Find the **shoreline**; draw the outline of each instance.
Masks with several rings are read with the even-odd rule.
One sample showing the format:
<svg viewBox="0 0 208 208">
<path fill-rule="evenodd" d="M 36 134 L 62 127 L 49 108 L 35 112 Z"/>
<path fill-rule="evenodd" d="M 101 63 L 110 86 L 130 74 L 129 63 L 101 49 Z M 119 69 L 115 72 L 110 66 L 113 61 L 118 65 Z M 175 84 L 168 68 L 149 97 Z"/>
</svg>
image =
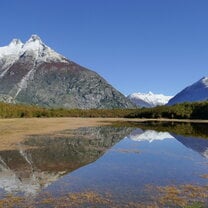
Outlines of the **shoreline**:
<svg viewBox="0 0 208 208">
<path fill-rule="evenodd" d="M 100 126 L 115 124 L 117 122 L 127 122 L 132 123 L 149 122 L 147 121 L 154 122 L 163 122 L 196 123 L 208 123 L 208 120 L 198 120 L 166 119 L 143 119 L 121 118 L 91 118 L 69 117 L 65 117 L 61 118 L 18 118 L 0 119 L 0 150 L 12 150 L 17 149 L 18 144 L 31 135 L 50 134 L 57 133 L 64 130 L 71 130 L 83 127 L 87 127 Z"/>
<path fill-rule="evenodd" d="M 208 123 L 208 119 L 180 119 L 162 118 L 134 118 L 110 117 L 31 117 L 27 118 L 0 118 L 0 123 L 4 121 L 19 120 L 51 120 L 56 119 L 60 120 L 64 119 L 69 120 L 69 119 L 76 120 L 80 119 L 85 120 L 95 120 L 99 122 L 101 120 L 108 122 L 117 120 L 120 121 L 120 120 L 133 121 L 143 122 L 148 121 L 166 121 L 171 122 L 169 121 L 178 122 L 182 122 L 199 123 Z"/>
<path fill-rule="evenodd" d="M 153 121 L 154 123 L 154 121 L 157 122 L 171 122 L 186 123 L 208 123 L 208 120 L 196 119 L 177 119 L 161 118 L 159 119 L 147 118 L 123 118 L 128 121 L 143 122 Z"/>
</svg>

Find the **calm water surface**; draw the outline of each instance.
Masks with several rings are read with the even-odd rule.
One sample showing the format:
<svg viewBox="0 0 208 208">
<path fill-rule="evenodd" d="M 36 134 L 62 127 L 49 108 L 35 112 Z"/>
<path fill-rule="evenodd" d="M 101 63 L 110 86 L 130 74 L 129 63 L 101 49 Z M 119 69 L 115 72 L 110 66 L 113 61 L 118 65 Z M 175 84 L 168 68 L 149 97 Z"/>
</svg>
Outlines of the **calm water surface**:
<svg viewBox="0 0 208 208">
<path fill-rule="evenodd" d="M 0 152 L 0 196 L 2 200 L 8 200 L 8 195 L 17 196 L 22 199 L 15 206 L 28 206 L 28 202 L 31 206 L 38 207 L 156 207 L 185 207 L 201 202 L 203 207 L 208 207 L 207 201 L 208 193 L 208 141 L 205 126 L 184 125 L 150 125 L 145 124 L 137 127 L 100 127 L 82 128 L 77 130 L 60 132 L 55 135 L 49 135 L 29 136 L 24 143 L 20 143 L 17 150 Z"/>
</svg>

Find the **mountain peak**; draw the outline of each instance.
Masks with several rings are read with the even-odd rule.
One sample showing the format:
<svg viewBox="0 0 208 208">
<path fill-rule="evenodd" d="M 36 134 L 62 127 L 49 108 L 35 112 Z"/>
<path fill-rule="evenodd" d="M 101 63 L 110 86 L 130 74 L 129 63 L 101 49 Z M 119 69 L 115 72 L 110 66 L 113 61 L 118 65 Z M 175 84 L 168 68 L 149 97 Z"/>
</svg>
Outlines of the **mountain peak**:
<svg viewBox="0 0 208 208">
<path fill-rule="evenodd" d="M 0 100 L 10 102 L 22 103 L 38 105 L 46 107 L 61 108 L 77 108 L 86 109 L 97 108 L 101 109 L 110 108 L 134 108 L 135 106 L 123 95 L 96 73 L 69 60 L 43 43 L 39 36 L 33 34 L 28 41 L 22 45 L 18 45 L 19 41 L 17 40 L 12 41 L 12 45 L 8 46 L 0 47 Z"/>
<path fill-rule="evenodd" d="M 173 97 L 171 96 L 166 96 L 162 94 L 155 94 L 150 91 L 151 92 L 145 93 L 134 93 L 128 96 L 129 99 L 138 106 L 141 107 L 154 107 L 160 105 L 164 105 L 168 103 L 168 101 Z"/>
<path fill-rule="evenodd" d="M 14 55 L 16 57 L 17 55 L 18 57 L 20 53 L 24 44 L 18 39 L 13 39 L 10 43 L 10 44 L 6 46 L 0 47 L 0 58 L 11 56 L 12 56 L 12 59 L 14 59 Z"/>
<path fill-rule="evenodd" d="M 42 50 L 44 46 L 45 47 L 47 46 L 42 42 L 41 38 L 37 35 L 32 35 L 29 39 L 24 45 L 25 50 L 36 50 L 34 51 L 38 50 Z"/>
<path fill-rule="evenodd" d="M 202 83 L 208 87 L 208 77 L 203 77 L 201 80 Z"/>
<path fill-rule="evenodd" d="M 42 41 L 40 37 L 38 35 L 35 34 L 31 35 L 31 36 L 27 42 L 31 42 L 40 41 L 38 42 L 42 43 Z"/>
<path fill-rule="evenodd" d="M 17 59 L 19 59 L 24 53 L 24 56 L 28 56 L 28 57 L 32 55 L 38 63 L 47 62 L 68 62 L 68 61 L 65 57 L 51 49 L 51 48 L 44 44 L 39 36 L 34 34 L 24 43 L 20 42 L 22 41 L 18 39 L 14 39 L 6 46 L 0 47 L 0 58 L 10 58 L 7 56 L 12 56 L 12 59 L 10 60 L 10 64 L 11 64 Z M 15 60 L 13 60 L 14 58 L 15 56 Z"/>
<path fill-rule="evenodd" d="M 19 45 L 23 45 L 23 44 L 20 39 L 13 39 L 10 43 L 9 45 L 11 46 L 12 45 L 16 45 L 14 46 Z"/>
<path fill-rule="evenodd" d="M 204 77 L 199 80 L 191 85 L 185 88 L 172 98 L 168 103 L 168 105 L 173 105 L 177 103 L 189 102 L 193 102 L 202 101 L 208 100 L 208 77 Z"/>
<path fill-rule="evenodd" d="M 41 38 L 37 35 L 33 34 L 29 39 L 23 46 L 23 52 L 27 52 L 31 53 L 32 52 L 39 63 L 40 62 L 49 62 L 53 61 L 57 62 L 67 62 L 67 59 L 63 56 L 60 54 L 56 52 L 52 49 L 42 42 Z"/>
</svg>

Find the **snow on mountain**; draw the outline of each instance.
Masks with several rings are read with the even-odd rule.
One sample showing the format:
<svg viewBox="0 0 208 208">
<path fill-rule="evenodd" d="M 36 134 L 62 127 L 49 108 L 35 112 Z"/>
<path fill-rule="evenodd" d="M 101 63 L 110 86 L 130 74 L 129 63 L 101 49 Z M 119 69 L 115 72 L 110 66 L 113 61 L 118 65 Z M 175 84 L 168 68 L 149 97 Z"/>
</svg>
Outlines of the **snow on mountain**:
<svg viewBox="0 0 208 208">
<path fill-rule="evenodd" d="M 180 92 L 171 99 L 170 100 L 168 103 L 168 105 L 173 105 L 177 103 L 190 102 L 203 101 L 208 100 L 208 77 L 203 77 L 203 78 L 191 85 L 187 87 Z"/>
<path fill-rule="evenodd" d="M 67 108 L 80 108 L 84 109 L 97 108 L 133 108 L 136 106 L 112 86 L 103 78 L 95 72 L 67 59 L 63 56 L 59 54 L 43 43 L 41 39 L 36 35 L 32 35 L 24 44 L 20 40 L 14 39 L 8 46 L 0 47 L 0 101 L 16 103 L 20 103 L 37 105 L 45 107 L 49 107 L 58 108 L 62 107 Z"/>
<path fill-rule="evenodd" d="M 13 39 L 9 45 L 8 46 L 0 47 L 0 79 L 5 76 L 12 65 L 21 57 L 33 57 L 34 61 L 37 64 L 35 65 L 40 64 L 44 62 L 55 62 L 68 63 L 69 61 L 63 56 L 57 53 L 49 47 L 42 42 L 40 38 L 36 35 L 32 35 L 28 41 L 24 44 L 18 39 Z"/>
<path fill-rule="evenodd" d="M 46 62 L 55 61 L 64 62 L 68 62 L 66 58 L 63 56 L 59 54 L 43 43 L 39 36 L 35 35 L 32 35 L 30 39 L 23 45 L 22 50 L 22 54 L 26 52 L 27 51 L 32 51 L 36 56 L 38 61 Z"/>
<path fill-rule="evenodd" d="M 24 44 L 19 40 L 14 38 L 8 46 L 0 47 L 0 64 L 1 68 L 0 73 L 0 78 L 1 78 L 6 74 L 9 69 L 18 59 L 22 52 L 22 48 Z"/>
<path fill-rule="evenodd" d="M 9 55 L 16 55 L 14 56 L 20 55 L 20 54 L 22 50 L 23 45 L 24 45 L 21 41 L 17 39 L 13 39 L 9 45 L 8 46 L 0 47 L 0 58 L 2 58 Z"/>
<path fill-rule="evenodd" d="M 140 129 L 137 129 L 133 131 L 128 137 L 130 139 L 134 141 L 138 141 L 139 142 L 144 141 L 148 141 L 150 143 L 154 141 L 158 141 L 157 140 L 161 141 L 165 139 L 172 139 L 174 138 L 170 133 L 166 132 L 159 132 L 152 130 L 148 130 L 144 131 Z"/>
<path fill-rule="evenodd" d="M 166 96 L 162 94 L 155 94 L 151 92 L 147 93 L 134 93 L 128 96 L 129 99 L 135 104 L 140 107 L 153 107 L 167 104 L 168 102 L 172 97 L 173 96 Z"/>
<path fill-rule="evenodd" d="M 63 56 L 57 53 L 49 47 L 43 43 L 39 36 L 35 35 L 32 35 L 28 41 L 24 44 L 19 40 L 14 38 L 8 46 L 0 47 L 0 56 L 1 62 L 3 61 L 8 63 L 8 59 L 9 57 L 13 63 L 12 59 L 17 59 L 21 56 L 22 56 L 26 53 L 33 53 L 33 57 L 34 55 L 38 62 L 48 62 L 55 61 L 64 62 L 68 62 L 66 58 Z"/>
</svg>

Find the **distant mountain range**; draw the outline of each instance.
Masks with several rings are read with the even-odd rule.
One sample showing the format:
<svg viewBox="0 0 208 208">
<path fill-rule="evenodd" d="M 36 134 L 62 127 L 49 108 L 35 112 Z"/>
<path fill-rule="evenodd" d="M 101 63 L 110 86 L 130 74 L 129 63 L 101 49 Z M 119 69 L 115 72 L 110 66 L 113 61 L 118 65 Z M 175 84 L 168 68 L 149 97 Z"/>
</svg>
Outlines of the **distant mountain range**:
<svg viewBox="0 0 208 208">
<path fill-rule="evenodd" d="M 189 102 L 203 101 L 208 100 L 208 77 L 203 77 L 203 78 L 191 85 L 187 87 L 177 94 L 171 99 L 169 100 L 168 105 L 173 105 L 178 103 Z"/>
<path fill-rule="evenodd" d="M 3 101 L 13 103 L 23 103 L 37 105 L 45 107 L 49 107 L 60 108 L 58 107 L 71 108 L 87 109 L 94 108 L 100 109 L 107 108 L 133 108 L 134 106 L 128 99 L 114 88 L 105 80 L 95 72 L 85 68 L 69 60 L 65 57 L 59 54 L 43 43 L 38 35 L 32 35 L 30 39 L 25 43 L 22 43 L 19 39 L 14 39 L 8 46 L 0 47 L 0 100 Z"/>
<path fill-rule="evenodd" d="M 139 107 L 153 107 L 162 105 L 166 105 L 166 104 L 170 106 L 178 103 L 189 102 L 205 101 L 208 100 L 208 77 L 203 77 L 198 81 L 191 85 L 187 87 L 173 97 L 174 96 L 166 96 L 162 94 L 153 94 L 152 92 L 146 93 L 148 94 L 142 93 L 134 93 L 126 97 L 129 99 L 135 104 Z"/>
<path fill-rule="evenodd" d="M 93 109 L 91 108 L 102 109 L 127 108 L 142 107 L 153 107 L 161 105 L 173 105 L 177 103 L 187 102 L 202 101 L 208 100 L 208 77 L 204 77 L 195 83 L 187 87 L 173 97 L 160 94 L 155 94 L 151 92 L 147 93 L 134 93 L 126 97 L 114 88 L 105 80 L 95 72 L 85 68 L 77 64 L 56 52 L 42 42 L 42 40 L 36 35 L 32 35 L 30 39 L 24 43 L 17 39 L 13 39 L 8 46 L 0 47 L 0 101 L 12 103 L 22 103 L 36 105 L 46 107 L 63 108 Z"/>
<path fill-rule="evenodd" d="M 127 98 L 129 99 L 135 104 L 139 107 L 148 107 L 146 108 L 153 107 L 167 104 L 168 102 L 172 97 L 173 96 L 166 96 L 162 94 L 155 94 L 151 92 L 147 93 L 136 93 L 130 94 Z"/>
</svg>

